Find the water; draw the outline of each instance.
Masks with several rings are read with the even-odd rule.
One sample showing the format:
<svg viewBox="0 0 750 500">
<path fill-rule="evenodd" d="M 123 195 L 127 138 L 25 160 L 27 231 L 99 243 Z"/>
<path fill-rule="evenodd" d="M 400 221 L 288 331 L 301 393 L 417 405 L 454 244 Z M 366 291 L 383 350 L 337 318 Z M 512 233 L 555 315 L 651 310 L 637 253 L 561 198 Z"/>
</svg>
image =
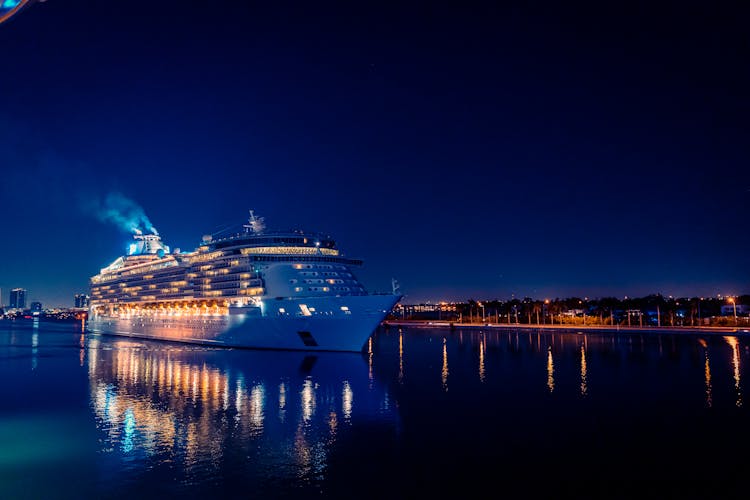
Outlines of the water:
<svg viewBox="0 0 750 500">
<path fill-rule="evenodd" d="M 221 496 L 237 498 L 366 498 L 567 496 L 599 498 L 656 496 L 738 497 L 745 492 L 750 444 L 750 422 L 743 388 L 750 355 L 748 337 L 696 334 L 565 333 L 502 329 L 497 330 L 385 329 L 376 332 L 366 352 L 317 354 L 208 348 L 83 334 L 82 325 L 4 321 L 0 329 L 0 498 L 128 498 Z"/>
</svg>

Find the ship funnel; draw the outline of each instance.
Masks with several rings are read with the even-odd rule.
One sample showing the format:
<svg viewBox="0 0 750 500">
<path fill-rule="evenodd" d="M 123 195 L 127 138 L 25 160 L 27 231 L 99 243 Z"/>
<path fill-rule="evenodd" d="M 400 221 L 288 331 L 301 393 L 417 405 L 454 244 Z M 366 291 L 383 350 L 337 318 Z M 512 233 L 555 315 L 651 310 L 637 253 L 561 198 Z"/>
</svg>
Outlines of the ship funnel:
<svg viewBox="0 0 750 500">
<path fill-rule="evenodd" d="M 128 255 L 138 255 L 155 254 L 161 256 L 171 253 L 169 247 L 162 242 L 160 236 L 153 234 L 135 234 L 133 237 L 136 242 L 129 245 Z"/>
</svg>

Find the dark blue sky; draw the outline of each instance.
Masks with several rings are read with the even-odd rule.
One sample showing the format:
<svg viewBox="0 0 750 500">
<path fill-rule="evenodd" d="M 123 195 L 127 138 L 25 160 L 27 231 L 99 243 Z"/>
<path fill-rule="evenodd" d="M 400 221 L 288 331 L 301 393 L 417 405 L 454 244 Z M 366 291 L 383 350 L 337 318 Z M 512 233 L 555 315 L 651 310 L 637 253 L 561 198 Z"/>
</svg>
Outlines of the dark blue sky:
<svg viewBox="0 0 750 500">
<path fill-rule="evenodd" d="M 72 305 L 72 294 L 87 290 L 88 278 L 123 252 L 129 235 L 95 217 L 93 205 L 117 191 L 140 204 L 168 244 L 187 250 L 220 225 L 243 221 L 251 207 L 274 229 L 304 228 L 333 234 L 346 254 L 366 261 L 358 275 L 370 290 L 389 290 L 391 276 L 398 279 L 408 302 L 445 299 L 625 295 L 708 295 L 750 292 L 750 167 L 750 43 L 747 13 L 730 4 L 677 2 L 604 4 L 524 2 L 492 7 L 487 3 L 456 2 L 451 6 L 430 3 L 218 2 L 161 1 L 137 11 L 130 2 L 52 0 L 31 6 L 0 26 L 0 210 L 4 224 L 0 279 L 6 305 L 9 287 L 24 287 L 46 305 Z"/>
</svg>

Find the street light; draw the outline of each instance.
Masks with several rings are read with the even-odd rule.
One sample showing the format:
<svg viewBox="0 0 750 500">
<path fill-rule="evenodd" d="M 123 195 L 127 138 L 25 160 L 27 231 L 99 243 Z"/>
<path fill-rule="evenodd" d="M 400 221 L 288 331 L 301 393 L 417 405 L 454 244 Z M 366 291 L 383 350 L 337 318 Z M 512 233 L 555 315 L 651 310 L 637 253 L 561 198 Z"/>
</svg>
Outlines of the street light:
<svg viewBox="0 0 750 500">
<path fill-rule="evenodd" d="M 482 308 L 482 323 L 485 323 L 485 309 L 484 305 L 480 302 L 477 302 L 477 305 Z"/>
<path fill-rule="evenodd" d="M 732 302 L 733 307 L 734 319 L 735 324 L 737 324 L 737 318 L 736 305 L 736 301 L 734 297 L 729 297 L 728 299 L 731 304 Z"/>
</svg>

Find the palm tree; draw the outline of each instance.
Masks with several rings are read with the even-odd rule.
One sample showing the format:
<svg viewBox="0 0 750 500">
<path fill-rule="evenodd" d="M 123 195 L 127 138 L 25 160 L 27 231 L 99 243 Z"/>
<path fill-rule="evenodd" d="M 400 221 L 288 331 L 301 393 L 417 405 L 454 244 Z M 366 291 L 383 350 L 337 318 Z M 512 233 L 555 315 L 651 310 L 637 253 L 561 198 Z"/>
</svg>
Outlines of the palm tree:
<svg viewBox="0 0 750 500">
<path fill-rule="evenodd" d="M 515 323 L 518 324 L 519 322 L 518 316 L 519 310 L 521 307 L 521 302 L 519 299 L 515 298 L 510 302 L 510 304 L 513 313 L 515 317 Z"/>
<path fill-rule="evenodd" d="M 470 298 L 467 302 L 468 302 L 469 314 L 469 323 L 473 323 L 473 312 L 475 308 L 476 308 L 478 312 L 478 302 L 475 300 Z"/>
<path fill-rule="evenodd" d="M 602 312 L 607 312 L 609 315 L 609 324 L 614 326 L 614 310 L 619 306 L 620 302 L 616 297 L 605 297 L 599 300 L 599 306 Z"/>
<path fill-rule="evenodd" d="M 542 302 L 537 300 L 536 299 L 533 303 L 533 312 L 535 313 L 536 317 L 536 322 L 538 326 L 540 323 L 539 318 L 539 314 L 542 309 Z"/>
<path fill-rule="evenodd" d="M 526 313 L 528 320 L 528 324 L 531 324 L 531 317 L 533 310 L 533 300 L 529 297 L 525 297 L 523 300 L 523 308 Z"/>
<path fill-rule="evenodd" d="M 554 323 L 554 316 L 557 315 L 559 324 L 562 324 L 562 313 L 564 309 L 564 303 L 558 298 L 551 302 L 550 307 L 550 312 L 553 318 L 553 325 Z"/>
</svg>

